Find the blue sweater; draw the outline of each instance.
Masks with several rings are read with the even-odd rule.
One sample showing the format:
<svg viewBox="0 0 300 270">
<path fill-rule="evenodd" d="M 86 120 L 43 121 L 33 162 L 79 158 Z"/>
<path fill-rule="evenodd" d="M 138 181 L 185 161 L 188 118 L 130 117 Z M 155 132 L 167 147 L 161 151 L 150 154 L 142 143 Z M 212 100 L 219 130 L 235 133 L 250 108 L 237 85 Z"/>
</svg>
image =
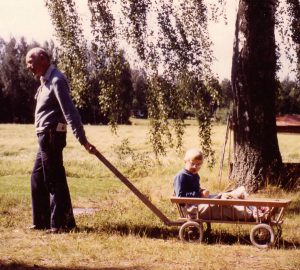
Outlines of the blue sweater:
<svg viewBox="0 0 300 270">
<path fill-rule="evenodd" d="M 200 176 L 197 174 L 193 174 L 185 169 L 183 169 L 179 172 L 178 172 L 174 179 L 174 186 L 175 196 L 180 197 L 200 197 Z"/>
<path fill-rule="evenodd" d="M 36 97 L 37 102 L 35 112 L 35 128 L 37 133 L 47 132 L 50 129 L 55 129 L 58 123 L 66 123 L 70 125 L 74 135 L 78 140 L 81 144 L 85 144 L 87 141 L 82 123 L 81 118 L 76 108 L 73 103 L 69 93 L 70 89 L 66 77 L 57 69 L 51 65 L 48 69 L 45 75 L 41 78 L 42 84 L 39 88 L 37 92 Z"/>
</svg>

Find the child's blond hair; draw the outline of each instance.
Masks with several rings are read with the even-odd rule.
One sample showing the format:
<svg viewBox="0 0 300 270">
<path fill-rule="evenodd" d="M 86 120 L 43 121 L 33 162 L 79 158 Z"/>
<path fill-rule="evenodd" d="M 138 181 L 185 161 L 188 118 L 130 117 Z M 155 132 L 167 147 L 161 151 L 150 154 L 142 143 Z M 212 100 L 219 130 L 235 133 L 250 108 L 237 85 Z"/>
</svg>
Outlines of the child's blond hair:
<svg viewBox="0 0 300 270">
<path fill-rule="evenodd" d="M 190 161 L 197 160 L 202 160 L 203 162 L 204 157 L 202 153 L 199 149 L 193 148 L 188 150 L 187 150 L 184 157 L 184 161 L 185 161 L 192 160 Z"/>
</svg>

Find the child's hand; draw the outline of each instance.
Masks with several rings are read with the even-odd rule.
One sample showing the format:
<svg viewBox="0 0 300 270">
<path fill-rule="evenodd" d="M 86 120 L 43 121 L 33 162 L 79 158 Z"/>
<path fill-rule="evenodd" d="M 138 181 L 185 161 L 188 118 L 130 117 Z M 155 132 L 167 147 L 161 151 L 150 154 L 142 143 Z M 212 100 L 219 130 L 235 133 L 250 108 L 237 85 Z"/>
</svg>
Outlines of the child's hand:
<svg viewBox="0 0 300 270">
<path fill-rule="evenodd" d="M 201 189 L 200 193 L 201 195 L 201 197 L 206 198 L 210 197 L 209 196 L 209 191 L 206 189 Z"/>
</svg>

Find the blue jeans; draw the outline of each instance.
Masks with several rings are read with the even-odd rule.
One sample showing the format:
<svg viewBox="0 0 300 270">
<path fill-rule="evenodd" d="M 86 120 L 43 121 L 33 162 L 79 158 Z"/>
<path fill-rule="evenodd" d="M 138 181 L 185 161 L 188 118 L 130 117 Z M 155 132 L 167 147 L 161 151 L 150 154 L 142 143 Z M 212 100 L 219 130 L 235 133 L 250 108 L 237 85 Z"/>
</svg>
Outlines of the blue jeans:
<svg viewBox="0 0 300 270">
<path fill-rule="evenodd" d="M 63 149 L 66 145 L 66 133 L 62 132 L 48 132 L 44 133 L 38 134 L 39 149 L 37 153 L 35 162 L 31 177 L 31 190 L 32 202 L 33 224 L 38 229 L 57 228 L 70 229 L 76 227 L 69 190 L 66 178 L 65 170 L 63 164 Z"/>
</svg>

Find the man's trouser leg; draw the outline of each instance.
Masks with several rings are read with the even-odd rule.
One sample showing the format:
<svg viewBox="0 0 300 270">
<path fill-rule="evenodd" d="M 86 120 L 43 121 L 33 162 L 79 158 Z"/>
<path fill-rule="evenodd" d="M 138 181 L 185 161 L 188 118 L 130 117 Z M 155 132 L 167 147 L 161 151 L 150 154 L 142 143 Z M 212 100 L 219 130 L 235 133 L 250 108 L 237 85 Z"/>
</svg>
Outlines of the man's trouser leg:
<svg viewBox="0 0 300 270">
<path fill-rule="evenodd" d="M 42 160 L 46 158 L 41 156 L 42 154 L 40 148 L 37 154 L 35 162 L 31 177 L 31 187 L 32 209 L 33 224 L 36 229 L 46 229 L 50 228 L 50 204 L 49 191 L 46 183 L 44 179 L 43 164 Z"/>
<path fill-rule="evenodd" d="M 66 133 L 56 132 L 51 133 L 47 133 L 39 135 L 40 154 L 42 158 L 43 171 L 44 177 L 44 181 L 48 190 L 50 194 L 50 210 L 51 208 L 50 227 L 53 228 L 74 228 L 76 224 L 75 223 L 69 190 L 66 178 L 65 171 L 63 164 L 63 156 L 62 151 L 66 144 Z"/>
</svg>

